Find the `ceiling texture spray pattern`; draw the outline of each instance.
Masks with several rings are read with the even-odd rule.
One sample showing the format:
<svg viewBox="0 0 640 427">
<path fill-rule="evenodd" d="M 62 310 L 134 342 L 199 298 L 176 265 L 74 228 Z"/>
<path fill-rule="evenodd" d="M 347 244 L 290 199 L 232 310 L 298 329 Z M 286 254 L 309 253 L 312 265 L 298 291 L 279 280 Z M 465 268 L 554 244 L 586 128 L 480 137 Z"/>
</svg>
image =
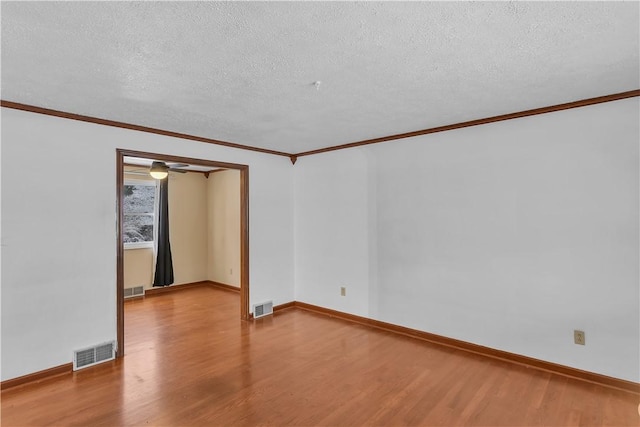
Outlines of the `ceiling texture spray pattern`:
<svg viewBox="0 0 640 427">
<path fill-rule="evenodd" d="M 639 89 L 639 3 L 631 2 L 154 2 L 2 2 L 2 99 L 62 111 L 286 152 L 294 153 L 626 91 Z"/>
</svg>

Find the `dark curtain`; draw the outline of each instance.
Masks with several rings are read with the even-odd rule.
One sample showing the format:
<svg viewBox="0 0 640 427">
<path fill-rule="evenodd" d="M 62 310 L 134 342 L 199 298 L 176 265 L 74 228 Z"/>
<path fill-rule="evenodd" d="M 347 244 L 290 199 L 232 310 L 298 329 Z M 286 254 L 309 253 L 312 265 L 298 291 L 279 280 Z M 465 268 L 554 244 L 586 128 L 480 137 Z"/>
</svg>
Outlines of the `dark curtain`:
<svg viewBox="0 0 640 427">
<path fill-rule="evenodd" d="M 158 208 L 158 218 L 156 267 L 155 272 L 153 286 L 168 286 L 174 282 L 174 276 L 169 236 L 168 188 L 168 177 L 160 181 Z"/>
</svg>

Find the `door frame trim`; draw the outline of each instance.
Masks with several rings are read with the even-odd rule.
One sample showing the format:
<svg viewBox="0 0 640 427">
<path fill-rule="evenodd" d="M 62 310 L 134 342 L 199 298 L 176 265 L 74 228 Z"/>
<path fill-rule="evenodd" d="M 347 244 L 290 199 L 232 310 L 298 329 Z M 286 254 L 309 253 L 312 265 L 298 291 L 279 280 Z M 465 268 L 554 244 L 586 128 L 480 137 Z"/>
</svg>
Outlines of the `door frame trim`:
<svg viewBox="0 0 640 427">
<path fill-rule="evenodd" d="M 184 157 L 174 155 L 137 151 L 126 149 L 116 149 L 116 211 L 117 225 L 116 288 L 117 348 L 116 357 L 120 358 L 124 356 L 124 260 L 123 225 L 123 194 L 122 190 L 124 183 L 124 157 L 138 157 L 169 162 L 185 163 L 193 165 L 214 167 L 238 170 L 240 171 L 240 284 L 240 320 L 249 320 L 249 166 L 247 165 Z"/>
</svg>

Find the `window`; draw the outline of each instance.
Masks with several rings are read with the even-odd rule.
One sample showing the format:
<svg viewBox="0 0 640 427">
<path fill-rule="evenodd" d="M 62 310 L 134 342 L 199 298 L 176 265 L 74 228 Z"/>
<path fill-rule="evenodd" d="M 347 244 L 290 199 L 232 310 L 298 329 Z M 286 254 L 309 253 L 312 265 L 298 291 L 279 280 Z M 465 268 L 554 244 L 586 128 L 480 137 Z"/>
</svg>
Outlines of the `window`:
<svg viewBox="0 0 640 427">
<path fill-rule="evenodd" d="M 124 187 L 124 195 L 123 212 L 124 216 L 123 231 L 124 249 L 146 248 L 153 247 L 155 220 L 155 203 L 156 185 L 155 181 L 126 181 Z"/>
</svg>

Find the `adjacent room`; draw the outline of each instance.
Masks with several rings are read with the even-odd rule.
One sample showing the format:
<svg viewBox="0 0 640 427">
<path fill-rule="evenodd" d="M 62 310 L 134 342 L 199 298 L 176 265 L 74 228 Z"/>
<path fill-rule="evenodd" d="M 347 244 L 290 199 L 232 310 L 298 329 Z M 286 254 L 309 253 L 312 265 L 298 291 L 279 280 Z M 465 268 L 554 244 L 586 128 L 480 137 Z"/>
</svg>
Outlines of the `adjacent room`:
<svg viewBox="0 0 640 427">
<path fill-rule="evenodd" d="M 240 174 L 238 170 L 169 163 L 172 169 L 168 171 L 168 196 L 169 230 L 174 278 L 169 284 L 181 285 L 207 281 L 240 288 Z M 157 220 L 155 216 L 158 201 L 156 194 L 160 180 L 153 178 L 150 174 L 152 160 L 130 157 L 124 157 L 123 233 L 124 253 L 124 287 L 127 291 L 127 296 L 136 297 L 143 290 L 153 289 L 156 261 L 154 242 L 157 232 Z"/>
<path fill-rule="evenodd" d="M 327 425 L 638 426 L 640 416 L 640 2 L 37 2 L 1 1 L 1 69 L 0 366 L 2 426 Z"/>
</svg>

